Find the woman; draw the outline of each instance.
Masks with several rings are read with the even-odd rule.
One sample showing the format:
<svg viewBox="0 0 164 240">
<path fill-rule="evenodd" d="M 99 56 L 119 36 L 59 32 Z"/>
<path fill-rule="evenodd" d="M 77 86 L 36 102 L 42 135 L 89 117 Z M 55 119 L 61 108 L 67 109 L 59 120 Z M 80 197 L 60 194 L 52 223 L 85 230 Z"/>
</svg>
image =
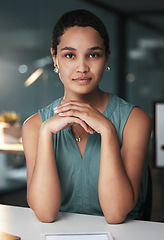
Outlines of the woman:
<svg viewBox="0 0 164 240">
<path fill-rule="evenodd" d="M 57 100 L 28 119 L 23 126 L 23 140 L 24 148 L 27 164 L 27 197 L 29 206 L 32 208 L 39 220 L 45 222 L 51 222 L 55 220 L 59 210 L 64 211 L 100 215 L 104 215 L 107 223 L 119 223 L 123 221 L 127 218 L 136 218 L 145 193 L 140 190 L 146 191 L 142 176 L 146 176 L 144 171 L 145 161 L 145 157 L 150 135 L 151 127 L 151 122 L 148 116 L 143 110 L 128 103 L 113 94 L 102 91 L 99 87 L 103 74 L 104 69 L 109 70 L 107 66 L 108 58 L 110 54 L 108 35 L 106 29 L 101 20 L 91 13 L 85 10 L 76 10 L 67 13 L 62 16 L 56 24 L 53 30 L 51 52 L 55 69 L 64 85 L 64 94 L 63 98 Z"/>
</svg>

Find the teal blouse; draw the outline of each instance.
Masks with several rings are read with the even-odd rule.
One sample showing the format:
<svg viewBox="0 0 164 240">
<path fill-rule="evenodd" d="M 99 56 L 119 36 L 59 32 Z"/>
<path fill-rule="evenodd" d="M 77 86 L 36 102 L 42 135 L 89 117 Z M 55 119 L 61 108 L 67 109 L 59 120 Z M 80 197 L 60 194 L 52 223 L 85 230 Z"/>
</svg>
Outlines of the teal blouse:
<svg viewBox="0 0 164 240">
<path fill-rule="evenodd" d="M 55 155 L 62 193 L 62 201 L 60 211 L 88 214 L 99 215 L 103 215 L 101 207 L 99 202 L 98 189 L 98 183 L 100 162 L 101 142 L 101 138 L 100 134 L 96 133 L 89 135 L 85 149 L 84 154 L 82 159 L 77 143 L 74 138 L 70 126 L 68 128 L 60 131 L 53 136 L 54 144 Z M 115 125 L 118 135 L 121 149 L 123 131 L 128 118 L 132 110 L 135 106 L 131 104 L 126 102 L 122 99 L 113 94 L 109 93 L 109 99 L 108 104 L 103 114 Z M 141 185 L 138 203 L 132 211 L 128 214 L 127 218 L 134 219 L 137 217 L 139 209 L 141 204 L 145 199 L 146 195 L 147 183 L 147 167 L 145 164 L 145 168 Z M 55 115 L 54 110 L 56 106 L 60 105 L 61 99 L 58 99 L 50 104 L 48 107 L 39 110 L 39 112 L 42 122 Z"/>
</svg>

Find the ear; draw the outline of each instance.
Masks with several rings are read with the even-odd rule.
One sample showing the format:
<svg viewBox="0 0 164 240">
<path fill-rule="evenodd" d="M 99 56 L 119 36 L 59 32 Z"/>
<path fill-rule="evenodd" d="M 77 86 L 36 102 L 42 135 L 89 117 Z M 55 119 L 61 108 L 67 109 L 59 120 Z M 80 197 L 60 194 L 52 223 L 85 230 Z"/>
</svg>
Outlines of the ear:
<svg viewBox="0 0 164 240">
<path fill-rule="evenodd" d="M 54 67 L 57 63 L 57 58 L 55 54 L 54 55 L 54 50 L 51 48 L 50 50 L 54 64 Z"/>
</svg>

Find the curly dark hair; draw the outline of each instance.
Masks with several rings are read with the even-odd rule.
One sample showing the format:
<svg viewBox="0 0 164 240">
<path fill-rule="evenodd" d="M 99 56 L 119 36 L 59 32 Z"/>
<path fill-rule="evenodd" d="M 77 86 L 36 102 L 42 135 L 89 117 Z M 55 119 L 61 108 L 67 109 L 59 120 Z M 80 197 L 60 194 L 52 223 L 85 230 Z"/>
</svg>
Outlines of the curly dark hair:
<svg viewBox="0 0 164 240">
<path fill-rule="evenodd" d="M 72 11 L 67 12 L 63 15 L 62 15 L 60 19 L 58 20 L 53 29 L 52 36 L 52 45 L 51 45 L 54 55 L 57 55 L 57 46 L 59 45 L 61 37 L 64 33 L 65 30 L 71 27 L 76 26 L 85 27 L 89 26 L 95 29 L 99 33 L 102 38 L 103 39 L 105 48 L 106 56 L 109 56 L 110 54 L 109 42 L 109 38 L 107 30 L 105 26 L 101 20 L 95 15 L 89 11 L 87 10 L 74 10 Z"/>
</svg>

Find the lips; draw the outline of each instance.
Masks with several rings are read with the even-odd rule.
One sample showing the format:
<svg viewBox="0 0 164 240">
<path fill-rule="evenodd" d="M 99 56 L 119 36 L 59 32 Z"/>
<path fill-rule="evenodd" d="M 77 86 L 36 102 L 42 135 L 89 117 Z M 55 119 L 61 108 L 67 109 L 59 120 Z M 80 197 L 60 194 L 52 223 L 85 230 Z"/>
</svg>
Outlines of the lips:
<svg viewBox="0 0 164 240">
<path fill-rule="evenodd" d="M 89 77 L 79 77 L 77 78 L 73 78 L 73 82 L 74 81 L 85 84 L 86 83 L 87 83 L 93 78 Z"/>
</svg>

